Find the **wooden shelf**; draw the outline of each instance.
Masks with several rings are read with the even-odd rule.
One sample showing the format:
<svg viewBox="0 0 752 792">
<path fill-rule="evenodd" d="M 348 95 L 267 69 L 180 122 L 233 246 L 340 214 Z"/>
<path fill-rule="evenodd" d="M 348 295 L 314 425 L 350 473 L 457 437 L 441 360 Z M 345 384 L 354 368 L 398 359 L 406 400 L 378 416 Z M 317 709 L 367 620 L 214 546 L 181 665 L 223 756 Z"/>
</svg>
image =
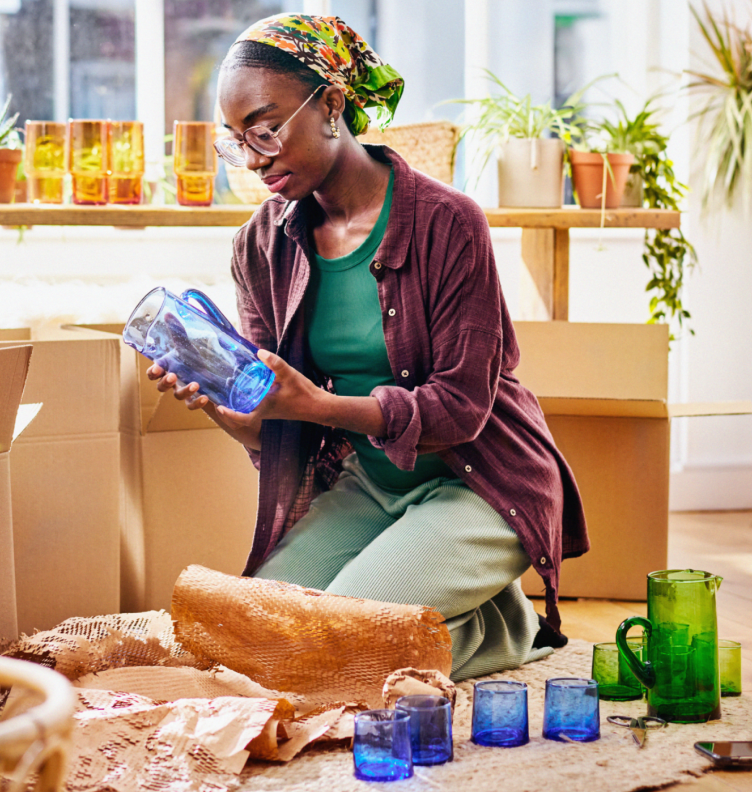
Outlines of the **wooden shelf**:
<svg viewBox="0 0 752 792">
<path fill-rule="evenodd" d="M 516 227 L 538 229 L 596 228 L 601 226 L 602 218 L 604 227 L 613 228 L 638 228 L 671 229 L 680 227 L 681 212 L 669 210 L 633 208 L 623 209 L 605 210 L 603 219 L 600 210 L 567 207 L 559 209 L 537 209 L 497 208 L 483 209 L 491 227 Z"/>
<path fill-rule="evenodd" d="M 137 228 L 149 226 L 176 226 L 180 227 L 199 226 L 222 226 L 239 227 L 249 219 L 257 207 L 249 205 L 219 205 L 206 207 L 152 206 L 98 206 L 12 204 L 0 206 L 0 226 L 30 226 L 41 225 L 64 226 L 112 226 Z"/>
<path fill-rule="evenodd" d="M 0 226 L 66 225 L 131 227 L 162 226 L 184 227 L 191 226 L 214 226 L 239 227 L 249 219 L 257 207 L 252 205 L 217 205 L 209 207 L 151 206 L 96 206 L 9 204 L 0 206 Z M 559 209 L 537 209 L 493 208 L 484 210 L 490 227 L 517 227 L 535 229 L 566 229 L 580 227 L 600 227 L 602 213 L 598 210 L 584 210 L 574 207 Z M 610 228 L 650 228 L 667 229 L 680 227 L 680 213 L 667 210 L 639 209 L 605 210 L 604 226 Z"/>
</svg>

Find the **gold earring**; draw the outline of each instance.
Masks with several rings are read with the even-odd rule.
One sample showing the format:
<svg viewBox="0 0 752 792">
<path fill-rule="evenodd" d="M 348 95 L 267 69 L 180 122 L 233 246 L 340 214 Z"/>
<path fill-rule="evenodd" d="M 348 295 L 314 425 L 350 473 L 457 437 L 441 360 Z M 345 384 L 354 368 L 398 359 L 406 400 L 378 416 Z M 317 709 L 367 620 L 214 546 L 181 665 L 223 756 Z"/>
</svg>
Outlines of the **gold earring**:
<svg viewBox="0 0 752 792">
<path fill-rule="evenodd" d="M 330 122 L 332 133 L 332 137 L 336 138 L 335 139 L 340 137 L 340 132 L 338 127 L 336 126 L 334 118 L 330 118 Z"/>
</svg>

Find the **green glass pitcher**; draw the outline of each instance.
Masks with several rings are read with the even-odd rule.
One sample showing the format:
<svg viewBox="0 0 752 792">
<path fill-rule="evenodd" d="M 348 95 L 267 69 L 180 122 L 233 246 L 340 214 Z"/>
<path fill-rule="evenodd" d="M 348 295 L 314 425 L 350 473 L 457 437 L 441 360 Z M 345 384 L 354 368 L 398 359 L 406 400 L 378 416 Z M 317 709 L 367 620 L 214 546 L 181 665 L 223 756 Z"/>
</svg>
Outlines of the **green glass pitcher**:
<svg viewBox="0 0 752 792">
<path fill-rule="evenodd" d="M 620 652 L 635 675 L 647 689 L 648 715 L 679 723 L 703 722 L 721 718 L 716 603 L 716 597 L 722 578 L 707 572 L 688 569 L 659 571 L 648 574 L 648 618 L 632 617 L 625 620 L 617 629 L 616 640 Z M 627 633 L 632 626 L 642 626 L 646 643 L 643 663 L 634 653 L 627 642 Z"/>
</svg>

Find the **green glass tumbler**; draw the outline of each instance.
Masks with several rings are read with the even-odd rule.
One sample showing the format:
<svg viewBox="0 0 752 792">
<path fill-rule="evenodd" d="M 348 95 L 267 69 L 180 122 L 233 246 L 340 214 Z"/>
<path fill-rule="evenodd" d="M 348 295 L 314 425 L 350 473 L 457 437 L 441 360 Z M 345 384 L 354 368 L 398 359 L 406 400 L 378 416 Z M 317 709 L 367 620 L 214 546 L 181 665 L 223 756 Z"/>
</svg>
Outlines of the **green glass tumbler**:
<svg viewBox="0 0 752 792">
<path fill-rule="evenodd" d="M 592 671 L 591 677 L 598 682 L 600 698 L 604 700 L 623 701 L 638 700 L 643 697 L 643 686 L 630 669 L 626 660 L 620 652 L 615 642 L 595 644 L 593 648 Z M 636 656 L 642 657 L 642 642 L 629 640 L 629 645 Z"/>
<path fill-rule="evenodd" d="M 624 621 L 617 630 L 616 639 L 620 652 L 635 675 L 647 689 L 648 715 L 679 723 L 696 723 L 721 718 L 716 601 L 716 597 L 722 578 L 704 571 L 687 569 L 658 571 L 648 574 L 648 618 L 632 617 Z M 637 626 L 643 627 L 645 638 L 644 656 L 641 660 L 629 646 L 627 636 L 629 629 Z"/>
<path fill-rule="evenodd" d="M 740 696 L 742 692 L 742 679 L 741 666 L 742 660 L 741 643 L 730 640 L 718 640 L 719 652 L 721 692 L 722 697 L 731 696 Z"/>
</svg>

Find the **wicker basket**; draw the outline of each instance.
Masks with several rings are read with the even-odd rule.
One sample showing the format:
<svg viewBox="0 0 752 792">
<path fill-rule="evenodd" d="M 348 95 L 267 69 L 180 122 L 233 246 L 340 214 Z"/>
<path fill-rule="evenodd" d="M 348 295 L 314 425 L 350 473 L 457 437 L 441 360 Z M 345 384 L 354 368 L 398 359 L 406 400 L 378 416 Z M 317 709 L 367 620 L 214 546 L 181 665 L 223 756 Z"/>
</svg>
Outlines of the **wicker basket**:
<svg viewBox="0 0 752 792">
<path fill-rule="evenodd" d="M 240 168 L 227 165 L 226 172 L 229 186 L 234 195 L 244 204 L 259 204 L 272 195 L 261 180 L 259 176 L 253 171 L 245 168 Z"/>
<path fill-rule="evenodd" d="M 373 127 L 357 139 L 363 143 L 387 145 L 401 155 L 410 166 L 438 180 L 451 185 L 453 181 L 454 169 L 454 153 L 459 134 L 459 127 L 447 121 L 438 121 L 391 127 L 383 132 Z M 265 186 L 255 172 L 246 169 L 229 166 L 226 170 L 230 189 L 245 204 L 259 204 L 272 194 Z"/>
<path fill-rule="evenodd" d="M 391 127 L 382 132 L 373 126 L 358 139 L 363 143 L 387 145 L 401 155 L 411 167 L 449 185 L 453 184 L 454 168 L 454 152 L 460 131 L 459 127 L 447 121 L 436 121 Z"/>
</svg>

